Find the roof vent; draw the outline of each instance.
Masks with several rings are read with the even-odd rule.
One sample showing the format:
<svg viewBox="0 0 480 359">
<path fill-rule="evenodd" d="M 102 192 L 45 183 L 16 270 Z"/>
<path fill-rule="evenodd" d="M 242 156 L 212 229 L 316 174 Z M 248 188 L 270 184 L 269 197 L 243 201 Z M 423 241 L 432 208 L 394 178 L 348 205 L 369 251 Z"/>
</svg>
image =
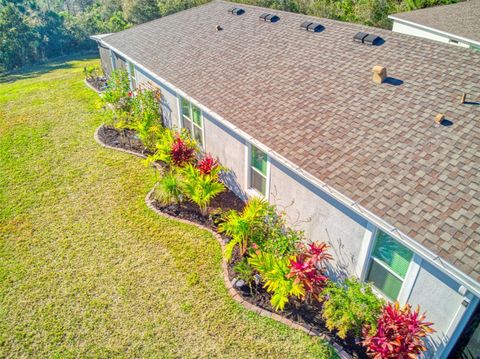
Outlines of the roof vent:
<svg viewBox="0 0 480 359">
<path fill-rule="evenodd" d="M 384 42 L 383 39 L 375 35 L 366 33 L 364 32 L 358 32 L 358 33 L 354 35 L 353 39 L 354 41 L 370 45 L 378 46 L 382 44 Z"/>
<path fill-rule="evenodd" d="M 380 84 L 384 82 L 387 76 L 387 72 L 386 68 L 382 66 L 377 65 L 372 68 L 373 76 L 373 82 L 377 84 Z"/>
<path fill-rule="evenodd" d="M 280 20 L 280 19 L 277 15 L 265 13 L 264 12 L 261 16 L 260 14 L 260 20 L 263 20 L 267 22 L 271 22 L 274 23 Z"/>
<path fill-rule="evenodd" d="M 245 13 L 245 10 L 241 8 L 234 7 L 234 8 L 229 9 L 228 12 L 234 15 L 241 15 Z"/>
<path fill-rule="evenodd" d="M 304 21 L 300 26 L 301 29 L 306 30 L 312 32 L 321 32 L 324 28 L 321 24 L 313 22 L 308 21 Z"/>
</svg>

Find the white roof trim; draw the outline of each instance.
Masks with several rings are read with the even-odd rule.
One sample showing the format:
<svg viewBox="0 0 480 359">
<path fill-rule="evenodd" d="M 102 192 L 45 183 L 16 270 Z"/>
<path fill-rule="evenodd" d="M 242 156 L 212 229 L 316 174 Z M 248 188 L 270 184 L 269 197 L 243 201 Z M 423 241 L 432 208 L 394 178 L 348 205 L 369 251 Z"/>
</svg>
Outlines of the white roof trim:
<svg viewBox="0 0 480 359">
<path fill-rule="evenodd" d="M 390 235 L 415 252 L 434 266 L 457 280 L 461 284 L 468 288 L 471 292 L 480 298 L 480 283 L 475 280 L 428 249 L 401 231 L 396 227 L 391 225 L 381 218 L 309 173 L 274 151 L 222 117 L 199 102 L 171 83 L 148 69 L 144 66 L 137 62 L 121 51 L 101 40 L 102 45 L 106 46 L 148 74 L 193 103 L 203 111 L 211 115 L 225 126 L 281 163 L 290 170 L 317 187 L 321 191 L 332 197 L 352 210 L 366 220 Z"/>
<path fill-rule="evenodd" d="M 452 39 L 476 46 L 480 46 L 480 42 L 450 33 L 446 32 L 427 26 L 416 23 L 411 21 L 396 17 L 393 15 L 389 15 L 388 18 L 392 20 L 424 30 L 426 30 L 436 34 L 444 36 Z"/>
<path fill-rule="evenodd" d="M 113 33 L 109 33 L 105 34 L 101 34 L 93 35 L 89 36 L 89 38 L 95 41 L 100 41 L 105 37 L 110 35 Z"/>
</svg>

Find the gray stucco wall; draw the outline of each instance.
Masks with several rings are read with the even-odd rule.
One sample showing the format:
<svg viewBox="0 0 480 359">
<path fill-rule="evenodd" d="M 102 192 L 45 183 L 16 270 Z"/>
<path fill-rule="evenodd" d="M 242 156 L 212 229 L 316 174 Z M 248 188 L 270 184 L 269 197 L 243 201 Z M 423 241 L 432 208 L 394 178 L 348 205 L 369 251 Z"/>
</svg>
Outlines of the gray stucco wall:
<svg viewBox="0 0 480 359">
<path fill-rule="evenodd" d="M 244 191 L 246 187 L 245 163 L 246 159 L 246 145 L 244 140 L 207 113 L 203 113 L 205 137 L 205 150 L 218 158 L 221 163 L 231 171 L 222 177 L 223 180 L 227 186 L 241 198 L 246 200 L 246 195 Z"/>
<path fill-rule="evenodd" d="M 285 210 L 292 224 L 299 229 L 304 230 L 307 238 L 313 241 L 323 241 L 328 243 L 332 246 L 331 250 L 334 260 L 330 274 L 336 278 L 354 275 L 358 256 L 367 225 L 365 220 L 337 201 L 329 197 L 321 191 L 276 161 L 272 159 L 270 170 L 270 201 L 276 204 L 281 208 Z"/>
<path fill-rule="evenodd" d="M 429 348 L 429 355 L 431 355 L 436 351 L 441 351 L 443 348 L 442 339 L 446 334 L 459 308 L 461 308 L 463 297 L 458 291 L 460 287 L 458 283 L 425 261 L 423 261 L 411 293 L 409 297 L 408 302 L 414 306 L 420 305 L 422 312 L 426 312 L 427 316 L 427 320 L 433 322 L 436 333 L 431 335 L 431 339 L 428 344 Z"/>
<path fill-rule="evenodd" d="M 114 57 L 115 67 L 117 69 L 126 69 L 126 60 L 122 57 L 119 55 L 114 53 Z"/>
<path fill-rule="evenodd" d="M 100 45 L 98 47 L 101 61 L 101 65 L 104 75 L 108 78 L 110 75 L 112 71 L 112 64 L 111 60 L 110 49 L 107 48 Z"/>
</svg>

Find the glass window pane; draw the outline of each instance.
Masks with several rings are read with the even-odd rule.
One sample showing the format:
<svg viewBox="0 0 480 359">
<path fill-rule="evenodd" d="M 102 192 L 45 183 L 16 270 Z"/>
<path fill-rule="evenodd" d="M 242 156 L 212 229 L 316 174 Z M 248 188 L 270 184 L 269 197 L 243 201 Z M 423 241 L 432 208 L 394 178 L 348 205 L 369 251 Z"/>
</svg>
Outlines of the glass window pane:
<svg viewBox="0 0 480 359">
<path fill-rule="evenodd" d="M 267 166 L 267 155 L 263 152 L 256 148 L 256 147 L 252 146 L 251 149 L 251 157 L 252 155 L 251 161 L 251 165 L 257 169 L 263 174 L 266 176 Z"/>
<path fill-rule="evenodd" d="M 256 170 L 251 169 L 251 187 L 255 189 L 259 192 L 264 195 L 266 194 L 266 179 L 262 175 L 255 171 Z"/>
<path fill-rule="evenodd" d="M 202 131 L 201 129 L 194 125 L 193 128 L 193 138 L 199 145 L 203 146 Z"/>
<path fill-rule="evenodd" d="M 408 249 L 382 231 L 378 231 L 375 242 L 374 250 L 372 255 L 387 265 L 392 271 L 400 276 L 400 277 L 405 278 L 409 265 L 413 255 L 413 252 Z"/>
<path fill-rule="evenodd" d="M 183 98 L 181 98 L 181 107 L 182 115 L 184 115 L 190 118 L 190 103 L 186 100 Z"/>
<path fill-rule="evenodd" d="M 387 297 L 393 301 L 397 299 L 399 293 L 402 285 L 402 281 L 400 280 L 382 266 L 373 260 L 371 260 L 370 268 L 367 276 L 366 281 L 374 283 L 375 287 L 385 294 Z"/>
<path fill-rule="evenodd" d="M 185 117 L 182 117 L 182 124 L 183 128 L 185 128 L 190 134 L 191 136 L 192 132 L 192 122 Z"/>
<path fill-rule="evenodd" d="M 200 109 L 193 105 L 192 106 L 192 114 L 194 123 L 198 125 L 200 127 L 202 127 L 201 113 Z"/>
</svg>

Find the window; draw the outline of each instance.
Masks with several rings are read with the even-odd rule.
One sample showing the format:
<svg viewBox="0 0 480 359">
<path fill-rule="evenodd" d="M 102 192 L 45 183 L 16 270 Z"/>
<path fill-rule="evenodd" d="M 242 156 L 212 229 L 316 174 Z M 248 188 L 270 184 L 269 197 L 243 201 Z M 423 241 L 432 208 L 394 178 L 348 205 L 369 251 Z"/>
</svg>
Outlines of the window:
<svg viewBox="0 0 480 359">
<path fill-rule="evenodd" d="M 203 122 L 201 110 L 190 102 L 182 97 L 180 101 L 181 113 L 181 122 L 182 120 L 181 126 L 187 130 L 195 141 L 201 146 L 203 147 Z"/>
<path fill-rule="evenodd" d="M 414 253 L 402 245 L 384 232 L 378 230 L 370 260 L 369 267 L 365 281 L 373 282 L 374 286 L 387 296 L 392 301 L 396 300 L 398 296 L 406 275 Z"/>
<path fill-rule="evenodd" d="M 268 159 L 266 154 L 254 146 L 252 144 L 250 154 L 250 187 L 256 190 L 260 193 L 265 196 L 267 191 L 267 163 Z"/>
<path fill-rule="evenodd" d="M 129 72 L 128 70 L 130 81 L 130 85 L 132 90 L 134 90 L 136 87 L 135 69 L 135 68 L 134 64 L 129 62 Z"/>
</svg>

